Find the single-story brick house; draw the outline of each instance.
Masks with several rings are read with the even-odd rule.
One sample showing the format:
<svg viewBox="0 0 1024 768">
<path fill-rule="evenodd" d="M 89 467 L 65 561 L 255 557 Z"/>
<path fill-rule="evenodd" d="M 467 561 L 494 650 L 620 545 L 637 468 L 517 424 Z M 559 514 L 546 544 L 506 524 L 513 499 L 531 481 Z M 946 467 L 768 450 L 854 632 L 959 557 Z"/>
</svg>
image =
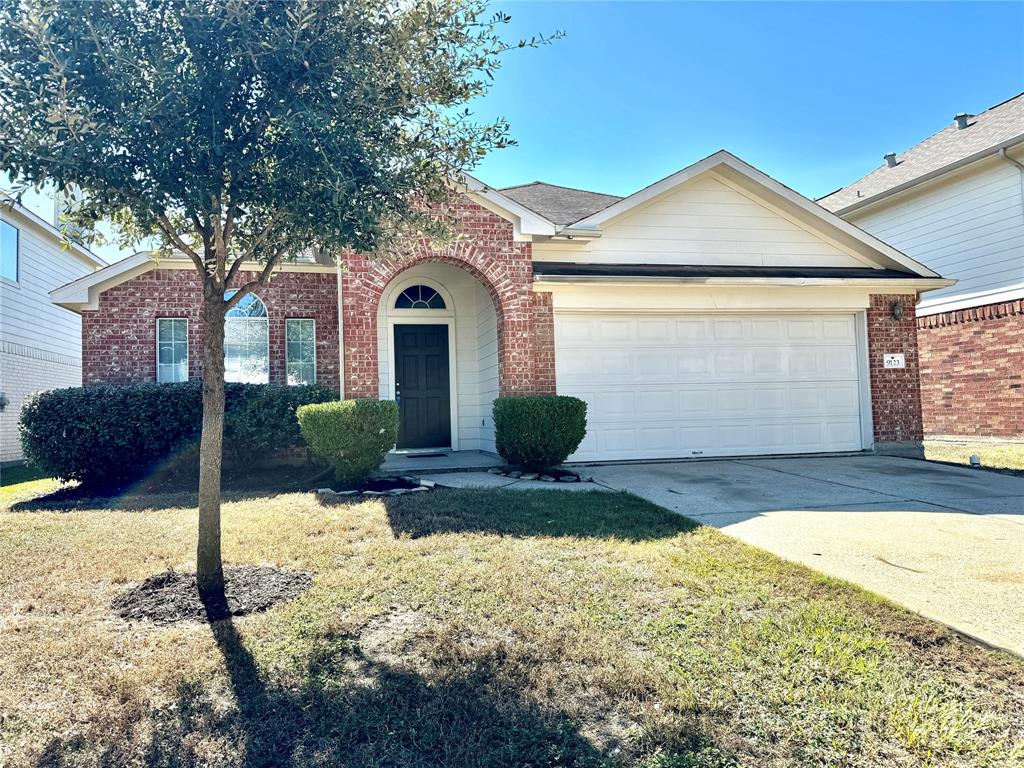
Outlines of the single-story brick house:
<svg viewBox="0 0 1024 768">
<path fill-rule="evenodd" d="M 494 450 L 491 402 L 499 395 L 556 392 L 578 396 L 588 403 L 588 433 L 574 460 L 610 460 L 849 451 L 919 452 L 922 435 L 915 306 L 920 294 L 951 282 L 723 150 L 625 198 L 539 183 L 498 190 L 466 177 L 456 210 L 461 240 L 441 250 L 420 244 L 399 261 L 345 254 L 340 267 L 315 260 L 286 264 L 266 288 L 229 317 L 226 358 L 229 379 L 278 383 L 316 381 L 340 388 L 342 397 L 397 399 L 403 416 L 398 449 Z M 154 261 L 144 252 L 55 290 L 53 301 L 82 315 L 84 385 L 181 380 L 200 377 L 200 288 L 191 261 L 175 259 Z"/>
</svg>

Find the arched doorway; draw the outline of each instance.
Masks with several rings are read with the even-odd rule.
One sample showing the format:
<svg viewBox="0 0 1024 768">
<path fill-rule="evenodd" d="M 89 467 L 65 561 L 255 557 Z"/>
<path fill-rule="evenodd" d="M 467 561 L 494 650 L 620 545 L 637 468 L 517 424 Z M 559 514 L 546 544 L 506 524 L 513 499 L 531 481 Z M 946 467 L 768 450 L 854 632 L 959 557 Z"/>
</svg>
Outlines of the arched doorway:
<svg viewBox="0 0 1024 768">
<path fill-rule="evenodd" d="M 495 450 L 491 406 L 499 391 L 498 315 L 488 289 L 470 272 L 450 263 L 422 262 L 400 272 L 385 286 L 377 312 L 379 397 L 399 402 L 400 424 L 397 451 L 465 450 Z"/>
</svg>

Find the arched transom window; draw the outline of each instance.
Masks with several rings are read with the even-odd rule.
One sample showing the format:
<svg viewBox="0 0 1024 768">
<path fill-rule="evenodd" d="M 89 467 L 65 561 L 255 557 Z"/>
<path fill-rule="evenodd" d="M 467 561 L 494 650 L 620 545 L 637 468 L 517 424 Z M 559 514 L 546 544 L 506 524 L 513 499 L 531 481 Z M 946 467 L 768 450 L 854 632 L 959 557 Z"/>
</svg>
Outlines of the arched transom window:
<svg viewBox="0 0 1024 768">
<path fill-rule="evenodd" d="M 265 305 L 256 295 L 249 293 L 233 307 L 227 311 L 225 325 L 225 381 L 247 383 L 269 383 L 269 344 L 268 313 Z M 225 299 L 230 299 L 237 291 L 228 291 L 225 295 Z"/>
<path fill-rule="evenodd" d="M 394 305 L 396 309 L 433 309 L 442 310 L 447 308 L 444 300 L 436 290 L 426 285 L 414 285 L 404 290 L 397 298 Z"/>
</svg>

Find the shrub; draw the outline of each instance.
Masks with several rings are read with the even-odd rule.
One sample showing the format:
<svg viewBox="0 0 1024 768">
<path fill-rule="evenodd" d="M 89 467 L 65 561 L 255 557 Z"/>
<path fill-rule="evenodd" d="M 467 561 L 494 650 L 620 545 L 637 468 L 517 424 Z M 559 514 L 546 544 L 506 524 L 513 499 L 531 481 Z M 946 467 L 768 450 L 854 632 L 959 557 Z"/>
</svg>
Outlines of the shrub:
<svg viewBox="0 0 1024 768">
<path fill-rule="evenodd" d="M 577 398 L 565 396 L 521 396 L 499 398 L 494 401 L 493 408 L 497 452 L 508 462 L 535 471 L 541 471 L 562 463 L 576 450 L 586 434 L 586 403 Z"/>
<path fill-rule="evenodd" d="M 202 421 L 202 395 L 199 381 L 177 384 L 145 384 L 58 389 L 36 394 L 27 401 L 21 413 L 21 441 L 27 459 L 49 474 L 99 489 L 116 488 L 144 477 L 160 463 L 181 456 L 194 447 L 199 439 Z M 300 404 L 327 401 L 336 396 L 323 386 L 288 387 L 267 385 L 226 384 L 225 447 L 239 459 L 250 460 L 304 445 L 293 416 Z"/>
<path fill-rule="evenodd" d="M 296 409 L 303 405 L 336 401 L 337 393 L 322 385 L 283 386 L 250 384 L 227 384 L 225 394 L 226 407 L 224 439 L 226 452 L 239 463 L 251 464 L 283 451 L 306 448 L 296 418 Z"/>
<path fill-rule="evenodd" d="M 337 480 L 348 485 L 353 485 L 366 478 L 381 466 L 386 454 L 396 443 L 399 419 L 397 403 L 389 401 L 365 400 L 347 400 L 336 402 L 301 406 L 296 412 L 302 435 L 312 450 L 333 467 Z"/>
</svg>

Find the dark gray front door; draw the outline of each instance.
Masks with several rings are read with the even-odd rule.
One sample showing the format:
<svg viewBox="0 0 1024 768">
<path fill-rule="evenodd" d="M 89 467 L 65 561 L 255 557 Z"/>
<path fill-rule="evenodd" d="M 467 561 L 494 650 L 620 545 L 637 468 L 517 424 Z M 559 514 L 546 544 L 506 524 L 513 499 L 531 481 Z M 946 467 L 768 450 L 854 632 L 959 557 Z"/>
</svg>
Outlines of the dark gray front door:
<svg viewBox="0 0 1024 768">
<path fill-rule="evenodd" d="M 451 443 L 450 414 L 450 391 L 448 325 L 407 324 L 394 326 L 395 372 L 395 391 L 400 413 L 400 423 L 397 444 L 398 449 L 432 448 L 449 447 Z"/>
</svg>

